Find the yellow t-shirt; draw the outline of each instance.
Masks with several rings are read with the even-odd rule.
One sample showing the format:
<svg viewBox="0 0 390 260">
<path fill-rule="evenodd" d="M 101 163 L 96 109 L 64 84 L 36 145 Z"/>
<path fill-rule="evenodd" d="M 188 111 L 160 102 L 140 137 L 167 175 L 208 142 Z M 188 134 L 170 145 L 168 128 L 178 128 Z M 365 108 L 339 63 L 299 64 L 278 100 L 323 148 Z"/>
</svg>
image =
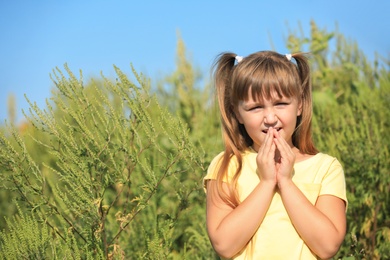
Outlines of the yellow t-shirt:
<svg viewBox="0 0 390 260">
<path fill-rule="evenodd" d="M 279 193 L 275 193 L 268 211 L 262 223 L 253 238 L 252 248 L 253 256 L 245 249 L 233 258 L 236 259 L 270 259 L 274 260 L 281 259 L 287 259 L 291 260 L 296 259 L 317 259 L 297 233 L 289 218 L 281 199 Z M 295 163 L 293 181 L 313 205 L 316 203 L 317 198 L 321 195 L 332 195 L 340 198 L 347 203 L 345 181 L 343 169 L 341 165 L 337 159 L 323 153 L 319 153 L 303 161 Z M 243 160 L 242 171 L 237 183 L 238 192 L 240 201 L 243 201 L 253 190 L 260 181 L 256 172 L 257 167 L 256 162 L 257 153 L 253 151 L 248 151 L 243 154 Z M 218 164 L 223 154 L 222 152 L 212 160 L 204 180 L 216 179 L 218 168 Z M 228 177 L 225 181 L 229 181 L 235 173 L 236 163 L 230 163 Z"/>
</svg>

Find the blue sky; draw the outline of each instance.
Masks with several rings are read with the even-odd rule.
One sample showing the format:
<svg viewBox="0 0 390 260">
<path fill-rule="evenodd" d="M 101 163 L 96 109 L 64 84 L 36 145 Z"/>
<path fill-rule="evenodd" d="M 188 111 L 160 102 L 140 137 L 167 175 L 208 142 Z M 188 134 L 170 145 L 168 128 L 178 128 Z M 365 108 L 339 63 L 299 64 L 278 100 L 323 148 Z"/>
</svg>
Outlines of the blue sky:
<svg viewBox="0 0 390 260">
<path fill-rule="evenodd" d="M 216 55 L 223 51 L 232 51 L 244 56 L 259 50 L 271 49 L 273 45 L 281 53 L 286 53 L 285 38 L 290 30 L 298 31 L 300 24 L 307 33 L 312 19 L 320 28 L 329 31 L 337 30 L 349 39 L 356 42 L 369 58 L 376 52 L 388 58 L 390 51 L 390 39 L 388 15 L 390 8 L 390 0 L 336 0 L 256 1 L 206 0 L 188 1 L 125 1 L 77 0 L 50 1 L 46 0 L 26 1 L 17 0 L 11 1 L 0 0 L 0 125 L 7 117 L 7 98 L 11 93 L 16 97 L 18 116 L 18 122 L 22 121 L 21 109 L 28 110 L 28 105 L 24 98 L 24 94 L 41 108 L 45 108 L 45 100 L 50 98 L 53 85 L 49 75 L 56 66 L 62 69 L 65 62 L 76 75 L 81 68 L 86 81 L 89 77 L 100 77 L 100 72 L 109 77 L 114 75 L 113 68 L 114 64 L 127 74 L 131 74 L 130 63 L 132 63 L 137 71 L 144 73 L 154 80 L 174 72 L 177 37 L 178 30 L 185 43 L 190 60 L 207 76 L 211 65 Z"/>
</svg>

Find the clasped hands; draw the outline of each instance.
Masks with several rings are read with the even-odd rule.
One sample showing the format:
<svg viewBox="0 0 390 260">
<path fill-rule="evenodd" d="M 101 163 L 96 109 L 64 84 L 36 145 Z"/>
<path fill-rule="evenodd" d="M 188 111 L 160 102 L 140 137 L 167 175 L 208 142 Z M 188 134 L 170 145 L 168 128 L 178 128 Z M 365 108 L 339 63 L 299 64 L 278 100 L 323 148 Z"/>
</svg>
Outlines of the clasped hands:
<svg viewBox="0 0 390 260">
<path fill-rule="evenodd" d="M 295 161 L 296 156 L 294 152 L 290 146 L 277 130 L 271 127 L 270 127 L 266 135 L 265 139 L 263 143 L 260 147 L 258 151 L 257 159 L 256 160 L 258 169 L 257 172 L 261 181 L 270 182 L 280 187 L 280 184 L 285 181 L 291 180 L 293 175 L 293 168 Z"/>
</svg>

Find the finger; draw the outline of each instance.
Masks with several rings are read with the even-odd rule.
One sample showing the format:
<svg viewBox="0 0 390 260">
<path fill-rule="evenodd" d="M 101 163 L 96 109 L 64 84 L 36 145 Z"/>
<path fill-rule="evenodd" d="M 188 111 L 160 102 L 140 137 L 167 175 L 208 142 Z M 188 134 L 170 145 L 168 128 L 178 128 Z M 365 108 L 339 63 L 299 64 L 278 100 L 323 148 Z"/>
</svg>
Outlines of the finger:
<svg viewBox="0 0 390 260">
<path fill-rule="evenodd" d="M 279 141 L 280 140 L 275 138 L 274 140 L 275 144 L 276 147 L 278 152 L 278 156 L 276 156 L 274 157 L 280 161 L 284 159 L 282 158 L 289 158 L 291 156 L 288 151 L 287 151 L 285 146 Z"/>
<path fill-rule="evenodd" d="M 268 130 L 270 131 L 268 131 L 263 144 L 262 145 L 259 150 L 259 154 L 260 152 L 263 153 L 268 153 L 272 143 L 273 137 L 272 129 L 272 128 Z"/>
<path fill-rule="evenodd" d="M 273 134 L 272 129 L 269 129 L 269 130 L 266 136 L 264 143 L 260 148 L 258 153 L 258 157 L 259 163 L 264 164 L 266 164 L 271 163 L 274 157 L 276 146 L 273 141 Z"/>
<path fill-rule="evenodd" d="M 268 160 L 272 162 L 273 163 L 275 162 L 275 158 L 277 151 L 277 147 L 274 141 L 273 131 L 271 128 L 270 133 L 269 143 L 270 141 L 270 147 L 268 151 L 267 156 Z"/>
<path fill-rule="evenodd" d="M 276 145 L 278 150 L 280 151 L 281 155 L 289 155 L 293 154 L 293 152 L 290 146 L 283 137 L 280 136 L 279 131 L 278 133 L 275 129 L 274 134 L 274 141 Z"/>
<path fill-rule="evenodd" d="M 274 136 L 273 135 L 272 129 L 269 129 L 269 130 L 265 138 L 264 142 L 260 148 L 257 157 L 257 166 L 259 178 L 262 180 L 268 180 L 272 179 L 276 181 L 276 172 L 274 158 L 276 147 L 275 143 L 273 141 Z"/>
<path fill-rule="evenodd" d="M 280 154 L 281 163 L 287 165 L 285 166 L 289 165 L 292 167 L 295 161 L 295 154 L 294 152 L 288 144 L 283 138 L 275 138 L 275 144 Z"/>
<path fill-rule="evenodd" d="M 281 138 L 274 138 L 274 142 L 282 157 L 287 155 L 288 154 L 288 150 L 289 146 L 288 145 L 283 138 L 281 141 Z"/>
</svg>

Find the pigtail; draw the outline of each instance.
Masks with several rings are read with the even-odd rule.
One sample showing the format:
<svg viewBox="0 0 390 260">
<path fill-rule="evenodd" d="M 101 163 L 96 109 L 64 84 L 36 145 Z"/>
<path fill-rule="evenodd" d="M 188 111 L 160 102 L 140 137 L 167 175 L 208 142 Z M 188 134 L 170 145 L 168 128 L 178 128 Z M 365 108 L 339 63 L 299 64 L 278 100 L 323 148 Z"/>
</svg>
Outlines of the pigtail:
<svg viewBox="0 0 390 260">
<path fill-rule="evenodd" d="M 231 104 L 230 95 L 230 85 L 232 72 L 234 68 L 235 62 L 235 53 L 221 53 L 216 59 L 213 67 L 214 69 L 214 75 L 217 98 L 219 106 L 222 123 L 224 129 L 229 131 L 230 127 L 231 119 L 230 117 L 232 108 Z"/>
<path fill-rule="evenodd" d="M 219 55 L 216 59 L 213 67 L 216 91 L 220 112 L 223 134 L 222 132 L 225 148 L 224 156 L 221 159 L 222 161 L 218 170 L 217 179 L 217 184 L 218 192 L 223 200 L 233 207 L 236 207 L 239 203 L 237 190 L 235 188 L 242 166 L 242 156 L 236 145 L 239 141 L 239 137 L 237 137 L 237 131 L 234 129 L 239 129 L 239 125 L 235 117 L 235 113 L 231 99 L 231 83 L 233 71 L 236 67 L 237 59 L 236 61 L 237 54 L 227 52 Z M 226 194 L 222 188 L 222 184 L 225 179 L 227 179 L 229 164 L 233 157 L 236 158 L 238 165 L 234 176 L 228 184 L 229 188 L 229 194 Z"/>
<path fill-rule="evenodd" d="M 295 132 L 293 136 L 293 141 L 300 150 L 304 153 L 311 154 L 315 154 L 319 151 L 315 148 L 312 136 L 311 122 L 312 120 L 312 90 L 310 74 L 310 68 L 308 60 L 304 53 L 298 53 L 291 56 L 295 59 L 298 73 L 301 82 L 301 95 L 302 113 L 297 122 L 297 127 Z"/>
</svg>

